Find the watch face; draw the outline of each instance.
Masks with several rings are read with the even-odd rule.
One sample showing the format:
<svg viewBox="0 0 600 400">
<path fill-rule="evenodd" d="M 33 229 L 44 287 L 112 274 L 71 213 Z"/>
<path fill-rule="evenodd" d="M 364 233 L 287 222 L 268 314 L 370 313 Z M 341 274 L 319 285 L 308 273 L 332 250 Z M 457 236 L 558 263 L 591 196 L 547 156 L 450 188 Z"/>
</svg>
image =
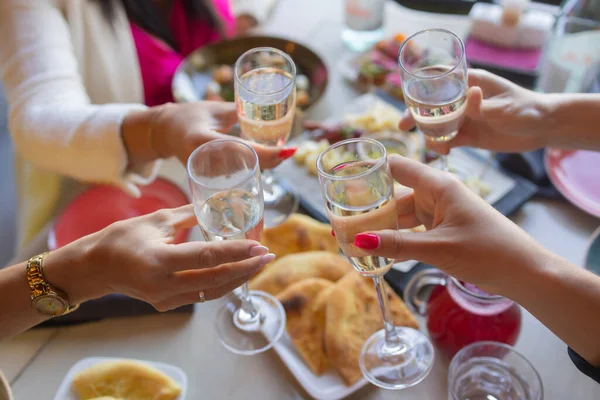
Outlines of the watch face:
<svg viewBox="0 0 600 400">
<path fill-rule="evenodd" d="M 65 301 L 59 297 L 55 295 L 43 295 L 34 299 L 33 305 L 36 312 L 42 315 L 51 316 L 56 316 L 61 315 L 67 310 L 67 305 Z"/>
</svg>

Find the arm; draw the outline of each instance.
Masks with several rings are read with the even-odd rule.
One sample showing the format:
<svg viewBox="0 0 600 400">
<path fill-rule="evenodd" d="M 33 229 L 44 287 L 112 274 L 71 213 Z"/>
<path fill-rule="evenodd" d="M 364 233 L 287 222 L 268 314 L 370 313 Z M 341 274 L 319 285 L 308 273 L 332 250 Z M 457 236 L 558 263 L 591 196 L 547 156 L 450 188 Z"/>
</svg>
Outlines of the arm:
<svg viewBox="0 0 600 400">
<path fill-rule="evenodd" d="M 268 250 L 257 242 L 246 240 L 219 242 L 192 242 L 180 244 L 171 244 L 179 229 L 189 229 L 197 224 L 192 205 L 162 211 L 116 223 L 99 232 L 80 239 L 62 248 L 48 254 L 43 262 L 43 270 L 46 282 L 67 294 L 70 305 L 74 305 L 112 293 L 119 293 L 148 302 L 161 312 L 199 301 L 199 291 L 204 291 L 206 301 L 218 298 L 238 287 L 249 279 L 264 265 L 274 259 L 274 255 L 267 254 Z M 38 314 L 32 310 L 30 289 L 26 278 L 26 262 L 0 270 L 0 304 L 4 305 L 0 310 L 0 341 L 13 336 L 49 318 Z"/>
<path fill-rule="evenodd" d="M 566 260 L 543 250 L 537 253 L 530 264 L 517 265 L 512 274 L 507 274 L 505 279 L 500 280 L 491 286 L 494 292 L 514 300 L 529 311 L 576 352 L 593 366 L 600 367 L 600 343 L 598 339 L 600 332 L 600 277 L 580 267 L 575 266 Z"/>
<path fill-rule="evenodd" d="M 156 169 L 155 165 L 147 163 L 156 159 L 145 146 L 148 129 L 141 122 L 134 131 L 126 123 L 121 132 L 123 122 L 132 113 L 138 113 L 138 120 L 145 114 L 146 107 L 140 104 L 114 104 L 96 105 L 92 104 L 83 86 L 71 42 L 69 29 L 63 15 L 54 2 L 46 0 L 8 0 L 0 3 L 0 35 L 3 39 L 0 43 L 0 70 L 9 105 L 9 126 L 16 148 L 23 157 L 36 166 L 84 181 L 100 181 L 132 188 L 134 183 L 151 179 Z M 121 134 L 127 138 L 135 137 L 127 148 L 124 144 Z"/>
<path fill-rule="evenodd" d="M 26 261 L 19 264 L 0 270 L 0 303 L 5 304 L 10 304 L 10 307 L 4 307 L 0 313 L 0 341 L 15 335 L 50 318 L 39 315 L 32 310 L 30 297 L 31 293 L 26 278 Z M 49 283 L 67 293 L 71 304 L 78 304 L 96 297 L 100 297 L 102 293 L 95 293 L 93 286 L 97 279 L 89 279 L 92 275 L 80 249 L 66 247 L 46 255 L 44 263 L 44 272 Z"/>
<path fill-rule="evenodd" d="M 600 151 L 600 94 L 548 94 L 543 97 L 545 109 L 545 122 L 547 145 L 553 147 Z"/>
<path fill-rule="evenodd" d="M 483 70 L 469 69 L 469 87 L 467 95 L 466 116 L 457 136 L 452 141 L 445 143 L 428 143 L 428 147 L 435 151 L 446 153 L 449 147 L 471 146 L 502 152 L 521 152 L 534 150 L 548 146 L 577 149 L 600 150 L 600 136 L 597 129 L 600 124 L 600 94 L 544 94 L 525 89 L 505 79 Z M 416 124 L 411 114 L 406 112 L 399 125 L 401 129 L 408 130 Z"/>
</svg>

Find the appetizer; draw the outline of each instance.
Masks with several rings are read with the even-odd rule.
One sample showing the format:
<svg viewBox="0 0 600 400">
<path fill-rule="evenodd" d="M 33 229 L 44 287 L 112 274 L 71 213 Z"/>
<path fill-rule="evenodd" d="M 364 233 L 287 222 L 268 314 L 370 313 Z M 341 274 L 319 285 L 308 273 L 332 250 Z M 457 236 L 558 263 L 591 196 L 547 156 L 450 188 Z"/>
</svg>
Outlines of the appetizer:
<svg viewBox="0 0 600 400">
<path fill-rule="evenodd" d="M 234 71 L 232 66 L 228 65 L 217 65 L 212 70 L 211 79 L 206 86 L 205 90 L 204 99 L 214 101 L 225 101 L 232 102 L 235 100 L 234 95 Z M 310 81 L 306 75 L 298 73 L 296 77 L 296 103 L 297 107 L 305 107 L 310 101 Z M 272 65 L 277 65 L 277 60 L 271 60 Z"/>
</svg>

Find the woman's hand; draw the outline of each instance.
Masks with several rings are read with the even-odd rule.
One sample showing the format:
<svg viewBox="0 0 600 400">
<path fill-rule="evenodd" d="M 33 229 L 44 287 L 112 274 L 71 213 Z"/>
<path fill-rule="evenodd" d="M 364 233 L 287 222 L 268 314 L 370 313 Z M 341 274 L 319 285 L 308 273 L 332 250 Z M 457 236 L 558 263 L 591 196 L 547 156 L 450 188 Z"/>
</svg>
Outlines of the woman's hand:
<svg viewBox="0 0 600 400">
<path fill-rule="evenodd" d="M 45 269 L 48 280 L 68 294 L 71 302 L 75 304 L 111 293 L 121 293 L 150 303 L 160 312 L 199 301 L 199 291 L 204 291 L 206 301 L 221 297 L 246 282 L 264 265 L 274 259 L 274 255 L 268 254 L 268 250 L 257 242 L 248 240 L 208 242 L 190 242 L 176 245 L 171 243 L 178 230 L 192 227 L 197 224 L 192 206 L 188 205 L 180 208 L 163 210 L 147 215 L 115 223 L 99 232 L 83 238 L 47 255 Z M 57 267 L 70 260 L 83 269 L 74 271 Z M 82 270 L 86 272 L 82 279 L 75 279 Z"/>
<path fill-rule="evenodd" d="M 423 224 L 428 231 L 422 232 L 385 230 L 356 235 L 355 246 L 365 249 L 368 253 L 400 260 L 415 260 L 433 265 L 456 278 L 479 285 L 485 290 L 495 293 L 498 283 L 519 275 L 515 270 L 531 261 L 532 266 L 550 254 L 545 250 L 516 225 L 499 213 L 452 175 L 411 160 L 394 155 L 389 157 L 389 163 L 393 177 L 401 184 L 411 189 L 404 189 L 396 195 L 400 229 L 409 229 Z"/>
<path fill-rule="evenodd" d="M 250 31 L 258 25 L 258 22 L 255 17 L 247 14 L 242 14 L 237 17 L 236 20 L 235 36 L 238 37 L 247 35 Z"/>
<path fill-rule="evenodd" d="M 544 99 L 544 95 L 523 88 L 505 79 L 483 70 L 469 69 L 468 74 L 470 88 L 467 97 L 466 118 L 455 139 L 447 143 L 426 143 L 429 149 L 442 153 L 447 153 L 450 147 L 469 146 L 504 152 L 522 152 L 544 147 L 547 139 L 545 134 L 552 122 L 545 118 L 548 111 Z M 400 129 L 408 130 L 415 126 L 415 121 L 408 111 L 399 123 Z"/>
<path fill-rule="evenodd" d="M 161 158 L 175 156 L 185 165 L 190 154 L 199 146 L 211 140 L 223 138 L 237 121 L 236 107 L 235 103 L 225 102 L 201 101 L 202 102 L 179 104 L 167 104 L 158 108 L 151 124 L 152 138 L 151 136 L 152 147 Z M 285 159 L 291 157 L 295 150 L 294 148 L 268 147 L 253 143 L 249 143 L 257 153 L 262 169 L 270 169 L 276 166 Z"/>
</svg>

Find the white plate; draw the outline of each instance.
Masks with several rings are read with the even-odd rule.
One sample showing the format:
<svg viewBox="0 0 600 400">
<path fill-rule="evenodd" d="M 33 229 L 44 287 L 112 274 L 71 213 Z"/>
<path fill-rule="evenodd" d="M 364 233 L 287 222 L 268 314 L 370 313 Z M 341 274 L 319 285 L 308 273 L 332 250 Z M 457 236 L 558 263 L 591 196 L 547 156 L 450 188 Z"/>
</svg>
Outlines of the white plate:
<svg viewBox="0 0 600 400">
<path fill-rule="evenodd" d="M 78 373 L 101 362 L 109 361 L 122 360 L 122 358 L 98 357 L 91 357 L 80 360 L 80 361 L 73 365 L 62 382 L 53 400 L 78 400 L 78 398 L 71 387 L 74 376 Z M 132 360 L 141 362 L 159 370 L 175 380 L 182 388 L 181 394 L 177 400 L 185 400 L 187 389 L 187 376 L 184 371 L 180 368 L 169 364 L 143 360 L 132 359 Z"/>
<path fill-rule="evenodd" d="M 314 398 L 318 400 L 338 400 L 350 395 L 364 386 L 369 382 L 363 377 L 350 387 L 346 386 L 341 378 L 333 368 L 331 368 L 321 376 L 316 376 L 305 363 L 286 332 L 285 332 L 280 340 L 274 345 L 274 349 L 304 389 Z"/>
</svg>

